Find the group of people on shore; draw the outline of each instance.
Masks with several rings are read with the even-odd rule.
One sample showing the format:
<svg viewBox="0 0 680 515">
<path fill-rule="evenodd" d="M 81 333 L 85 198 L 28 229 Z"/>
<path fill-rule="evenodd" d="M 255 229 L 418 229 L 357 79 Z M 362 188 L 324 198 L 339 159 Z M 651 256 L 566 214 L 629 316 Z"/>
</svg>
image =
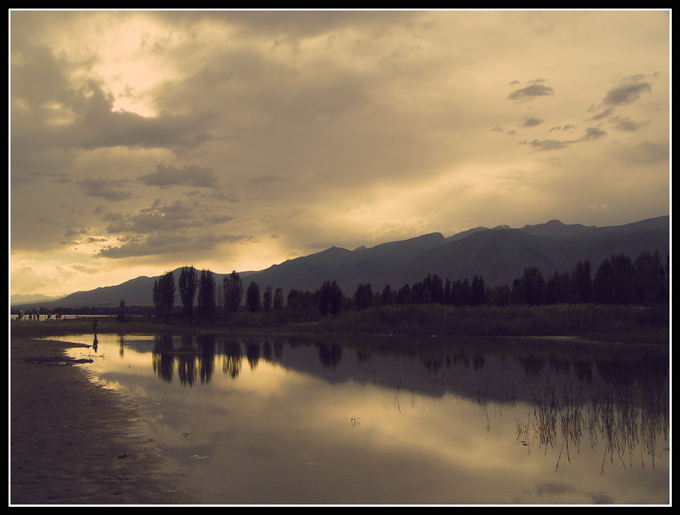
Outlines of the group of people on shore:
<svg viewBox="0 0 680 515">
<path fill-rule="evenodd" d="M 22 320 L 25 316 L 29 320 L 33 320 L 40 321 L 41 314 L 35 309 L 30 310 L 25 313 L 23 309 L 19 309 L 17 320 Z M 53 315 L 51 313 L 47 313 L 42 315 L 45 320 L 51 320 Z M 58 320 L 62 319 L 62 313 L 58 313 L 54 315 L 54 319 Z"/>
</svg>

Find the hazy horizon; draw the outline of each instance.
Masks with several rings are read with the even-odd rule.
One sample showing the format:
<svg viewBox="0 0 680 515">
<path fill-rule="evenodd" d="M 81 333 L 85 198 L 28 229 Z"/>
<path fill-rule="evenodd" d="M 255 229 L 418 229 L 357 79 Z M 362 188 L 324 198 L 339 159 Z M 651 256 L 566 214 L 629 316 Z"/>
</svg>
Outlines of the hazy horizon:
<svg viewBox="0 0 680 515">
<path fill-rule="evenodd" d="M 219 271 L 256 271 L 334 246 L 355 249 L 437 232 L 449 236 L 477 227 L 537 225 L 556 219 L 568 224 L 615 226 L 670 214 L 670 10 L 561 11 L 355 10 L 325 11 L 144 11 L 10 10 L 10 294 L 61 296 L 189 265 Z"/>
</svg>

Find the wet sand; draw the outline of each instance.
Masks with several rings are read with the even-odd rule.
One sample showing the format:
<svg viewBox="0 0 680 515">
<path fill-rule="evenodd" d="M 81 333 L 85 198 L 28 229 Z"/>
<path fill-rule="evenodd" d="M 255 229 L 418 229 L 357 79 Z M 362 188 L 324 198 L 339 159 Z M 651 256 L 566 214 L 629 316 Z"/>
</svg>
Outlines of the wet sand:
<svg viewBox="0 0 680 515">
<path fill-rule="evenodd" d="M 11 337 L 10 356 L 11 367 L 10 402 L 10 505 L 56 504 L 65 505 L 103 504 L 108 505 L 153 505 L 200 504 L 200 500 L 183 488 L 181 471 L 174 469 L 151 440 L 143 435 L 140 417 L 132 404 L 117 393 L 97 386 L 87 379 L 84 363 L 68 362 L 64 349 L 78 344 Z"/>
</svg>

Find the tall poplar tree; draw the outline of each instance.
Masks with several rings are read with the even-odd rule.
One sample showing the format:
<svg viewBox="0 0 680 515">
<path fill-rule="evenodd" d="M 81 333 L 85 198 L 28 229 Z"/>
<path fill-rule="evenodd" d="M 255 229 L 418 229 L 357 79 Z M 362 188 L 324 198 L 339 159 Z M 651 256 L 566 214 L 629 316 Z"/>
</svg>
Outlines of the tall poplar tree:
<svg viewBox="0 0 680 515">
<path fill-rule="evenodd" d="M 191 316 L 193 312 L 193 307 L 198 285 L 198 277 L 197 272 L 193 266 L 186 266 L 181 270 L 178 284 L 179 288 L 179 293 L 184 309 L 186 315 Z"/>
<path fill-rule="evenodd" d="M 152 296 L 153 296 L 153 301 L 156 308 L 157 315 L 165 321 L 168 320 L 174 308 L 175 292 L 175 285 L 174 274 L 172 271 L 168 271 L 158 279 L 154 281 Z"/>
<path fill-rule="evenodd" d="M 233 271 L 230 275 L 224 277 L 223 282 L 224 301 L 225 313 L 233 313 L 239 310 L 244 291 L 241 279 L 237 272 Z"/>
<path fill-rule="evenodd" d="M 215 302 L 216 286 L 213 272 L 209 270 L 203 269 L 201 272 L 198 287 L 198 306 L 200 317 L 209 318 L 214 315 L 215 307 Z"/>
</svg>

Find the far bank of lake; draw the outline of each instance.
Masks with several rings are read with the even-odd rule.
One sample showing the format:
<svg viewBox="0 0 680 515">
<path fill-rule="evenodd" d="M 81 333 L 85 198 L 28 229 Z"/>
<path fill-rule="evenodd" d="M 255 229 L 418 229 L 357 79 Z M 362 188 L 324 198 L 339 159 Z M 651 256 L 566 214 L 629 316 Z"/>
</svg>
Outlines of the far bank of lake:
<svg viewBox="0 0 680 515">
<path fill-rule="evenodd" d="M 668 345 L 670 341 L 670 321 L 668 304 L 651 307 L 618 305 L 580 304 L 562 304 L 538 306 L 469 306 L 455 307 L 430 304 L 426 305 L 391 306 L 343 312 L 337 315 L 297 315 L 287 310 L 259 313 L 242 312 L 226 316 L 217 310 L 210 318 L 184 317 L 178 307 L 173 315 L 164 320 L 158 319 L 148 307 L 145 314 L 116 313 L 116 309 L 102 309 L 76 315 L 66 315 L 59 319 L 42 315 L 39 320 L 11 316 L 11 328 L 28 337 L 70 333 L 74 334 L 92 332 L 93 317 L 98 320 L 97 332 L 147 333 L 152 334 L 163 332 L 196 334 L 202 332 L 233 334 L 350 334 L 417 335 L 507 337 L 565 337 L 590 341 Z"/>
</svg>

